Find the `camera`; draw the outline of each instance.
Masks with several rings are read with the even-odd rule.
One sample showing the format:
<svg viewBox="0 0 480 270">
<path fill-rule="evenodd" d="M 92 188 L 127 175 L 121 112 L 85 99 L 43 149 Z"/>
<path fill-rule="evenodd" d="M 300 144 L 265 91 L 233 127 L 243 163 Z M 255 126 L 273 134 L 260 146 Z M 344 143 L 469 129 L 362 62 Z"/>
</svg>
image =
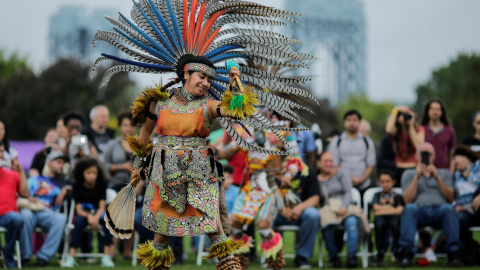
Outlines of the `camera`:
<svg viewBox="0 0 480 270">
<path fill-rule="evenodd" d="M 72 135 L 71 141 L 72 145 L 77 146 L 82 146 L 87 145 L 88 141 L 88 140 L 87 136 L 83 135 L 74 135 L 73 137 Z"/>
<path fill-rule="evenodd" d="M 401 113 L 401 114 L 406 122 L 407 121 L 408 121 L 412 119 L 412 115 L 409 113 Z"/>
</svg>

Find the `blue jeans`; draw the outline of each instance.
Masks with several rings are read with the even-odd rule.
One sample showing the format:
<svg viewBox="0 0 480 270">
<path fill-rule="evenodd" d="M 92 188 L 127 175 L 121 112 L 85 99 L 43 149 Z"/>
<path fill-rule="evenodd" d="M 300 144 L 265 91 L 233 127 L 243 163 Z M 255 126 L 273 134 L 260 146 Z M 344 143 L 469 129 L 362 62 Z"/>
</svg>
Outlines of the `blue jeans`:
<svg viewBox="0 0 480 270">
<path fill-rule="evenodd" d="M 313 207 L 308 207 L 310 208 L 305 209 L 299 219 L 290 221 L 290 223 L 283 215 L 277 215 L 273 227 L 284 225 L 295 225 L 300 226 L 299 239 L 296 240 L 296 252 L 297 256 L 300 256 L 308 259 L 312 258 L 315 245 L 316 237 L 316 233 L 318 229 L 320 222 L 320 215 L 317 208 Z"/>
<path fill-rule="evenodd" d="M 22 209 L 20 213 L 25 220 L 22 233 L 20 237 L 21 251 L 22 259 L 30 259 L 33 247 L 32 242 L 32 237 L 35 227 L 39 227 L 48 232 L 46 239 L 41 249 L 37 253 L 37 257 L 46 261 L 50 261 L 57 251 L 63 236 L 64 228 L 65 230 L 66 219 L 65 215 L 57 212 L 54 212 L 49 209 L 34 212 L 29 209 Z"/>
<path fill-rule="evenodd" d="M 12 261 L 14 257 L 15 252 L 14 250 L 15 246 L 15 242 L 18 238 L 21 233 L 21 230 L 24 224 L 24 220 L 22 216 L 16 212 L 12 211 L 0 216 L 0 227 L 4 227 L 9 231 L 5 234 L 6 244 L 3 250 L 5 256 L 7 261 Z"/>
<path fill-rule="evenodd" d="M 348 216 L 343 222 L 343 224 L 347 233 L 347 256 L 352 257 L 356 256 L 358 249 L 358 239 L 359 235 L 358 226 L 358 221 L 357 217 L 353 216 Z M 335 225 L 331 226 L 327 226 L 322 232 L 326 247 L 329 253 L 329 257 L 334 257 L 338 255 L 338 252 L 335 241 Z"/>
<path fill-rule="evenodd" d="M 146 228 L 142 225 L 142 208 L 140 207 L 135 211 L 134 224 L 134 229 L 138 232 L 140 236 L 140 240 L 139 243 L 143 243 L 147 241 L 148 240 L 153 240 L 154 236 L 154 232 Z"/>
<path fill-rule="evenodd" d="M 457 213 L 451 204 L 444 204 L 440 206 L 431 206 L 419 207 L 414 204 L 407 204 L 402 213 L 401 220 L 399 244 L 400 248 L 406 248 L 413 253 L 416 253 L 416 248 L 414 244 L 415 235 L 418 227 L 430 226 L 443 229 L 446 239 L 446 244 L 447 252 L 457 252 L 462 246 L 459 237 L 459 219 Z"/>
<path fill-rule="evenodd" d="M 82 239 L 83 233 L 84 228 L 89 225 L 87 218 L 78 216 L 74 217 L 74 228 L 72 231 L 72 236 L 70 244 L 71 247 L 76 248 L 80 247 Z M 108 229 L 106 228 L 104 219 L 100 217 L 99 225 L 102 225 L 101 229 L 99 228 L 97 236 L 99 245 L 102 244 L 105 246 L 109 246 L 113 244 L 113 237 Z"/>
</svg>

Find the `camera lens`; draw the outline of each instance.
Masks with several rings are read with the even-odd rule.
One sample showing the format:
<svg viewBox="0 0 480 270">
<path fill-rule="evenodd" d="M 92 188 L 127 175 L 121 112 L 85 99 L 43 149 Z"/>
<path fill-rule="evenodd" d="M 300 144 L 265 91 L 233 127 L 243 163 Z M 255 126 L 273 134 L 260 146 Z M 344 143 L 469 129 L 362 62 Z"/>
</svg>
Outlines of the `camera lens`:
<svg viewBox="0 0 480 270">
<path fill-rule="evenodd" d="M 408 113 L 402 113 L 402 114 L 404 118 L 404 120 L 406 120 L 407 121 L 412 119 L 412 115 Z"/>
</svg>

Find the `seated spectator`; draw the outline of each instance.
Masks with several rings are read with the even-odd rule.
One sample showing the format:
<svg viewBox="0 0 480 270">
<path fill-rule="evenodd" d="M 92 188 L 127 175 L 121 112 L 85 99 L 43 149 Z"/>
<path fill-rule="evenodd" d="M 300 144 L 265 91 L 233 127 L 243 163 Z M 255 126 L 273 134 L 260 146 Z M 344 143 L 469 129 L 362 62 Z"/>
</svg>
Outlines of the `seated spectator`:
<svg viewBox="0 0 480 270">
<path fill-rule="evenodd" d="M 63 121 L 68 131 L 68 135 L 64 153 L 70 158 L 70 162 L 73 167 L 78 159 L 86 157 L 96 157 L 98 154 L 93 144 L 87 140 L 82 142 L 81 131 L 83 123 L 83 117 L 79 113 L 75 112 L 70 112 L 65 115 Z"/>
<path fill-rule="evenodd" d="M 64 149 L 66 145 L 67 140 L 69 133 L 67 128 L 64 123 L 64 119 L 63 121 L 64 116 L 63 115 L 59 115 L 61 116 L 58 116 L 56 124 L 56 129 L 58 136 L 58 140 L 57 142 L 61 149 Z"/>
<path fill-rule="evenodd" d="M 99 243 L 103 242 L 104 246 L 104 255 L 101 260 L 101 266 L 106 267 L 115 267 L 111 257 L 113 250 L 113 242 L 111 234 L 105 225 L 104 216 L 106 208 L 106 184 L 104 178 L 105 177 L 98 160 L 91 158 L 87 158 L 78 161 L 73 171 L 73 176 L 75 183 L 73 186 L 73 197 L 75 201 L 75 210 L 74 227 L 70 244 L 70 251 L 62 267 L 74 267 L 76 264 L 74 258 L 76 250 L 81 244 L 82 233 L 86 226 L 90 225 L 92 230 L 98 230 L 98 239 Z"/>
<path fill-rule="evenodd" d="M 478 204 L 475 209 L 474 200 L 474 194 L 476 190 L 480 188 L 480 163 L 479 156 L 467 146 L 460 146 L 455 149 L 454 154 L 455 168 L 456 170 L 454 174 L 454 187 L 456 195 L 456 199 L 453 203 L 455 210 L 459 213 L 460 229 L 460 239 L 465 247 L 469 247 L 473 236 L 471 231 L 469 231 L 469 227 L 474 225 L 473 222 L 474 213 L 478 208 Z M 480 196 L 476 196 L 478 197 L 477 201 L 480 200 Z"/>
<path fill-rule="evenodd" d="M 14 259 L 15 249 L 14 251 L 16 239 L 19 239 L 24 222 L 22 216 L 18 213 L 17 204 L 17 192 L 20 197 L 28 198 L 29 192 L 25 173 L 19 162 L 15 159 L 13 159 L 11 165 L 13 171 L 6 167 L 0 164 L 0 227 L 5 227 L 8 231 L 5 235 L 5 245 L 3 249 L 5 268 L 16 268 L 17 266 Z M 4 160 L 5 147 L 0 139 L 0 160 Z"/>
<path fill-rule="evenodd" d="M 231 184 L 233 184 L 233 177 L 232 177 L 234 170 L 232 166 L 228 165 L 224 165 L 223 168 L 224 175 L 225 179 L 223 184 L 225 192 L 225 197 L 227 209 L 228 214 L 230 215 L 233 210 L 234 205 L 237 197 L 239 193 L 239 187 Z"/>
<path fill-rule="evenodd" d="M 33 176 L 28 179 L 28 185 L 30 193 L 29 204 L 22 208 L 20 212 L 25 221 L 20 239 L 22 260 L 22 266 L 29 267 L 33 249 L 32 238 L 35 227 L 39 227 L 48 232 L 46 239 L 42 247 L 37 253 L 37 266 L 46 266 L 56 253 L 61 242 L 66 222 L 66 216 L 56 211 L 62 203 L 68 191 L 71 190 L 71 186 L 67 185 L 63 178 L 63 170 L 65 158 L 62 152 L 58 150 L 55 150 L 50 152 L 46 159 L 47 166 L 49 167 L 49 174 L 45 176 Z"/>
<path fill-rule="evenodd" d="M 392 138 L 395 155 L 395 159 L 396 171 L 395 170 L 396 179 L 400 179 L 405 170 L 414 168 L 417 164 L 416 155 L 416 148 L 425 141 L 425 134 L 423 126 L 418 127 L 416 123 L 415 112 L 407 106 L 396 106 L 392 111 L 387 120 L 386 127 L 385 129 L 388 135 Z"/>
<path fill-rule="evenodd" d="M 60 146 L 57 144 L 58 138 L 58 134 L 55 128 L 50 128 L 47 132 L 44 139 L 45 144 L 43 149 L 36 153 L 32 161 L 29 172 L 29 177 L 41 175 L 44 168 L 46 162 L 46 158 L 52 149 L 61 150 Z"/>
<path fill-rule="evenodd" d="M 320 191 L 318 182 L 314 170 L 308 170 L 308 175 L 302 175 L 302 169 L 290 180 L 290 189 L 300 200 L 300 202 L 294 206 L 287 205 L 281 209 L 274 222 L 273 228 L 284 225 L 295 225 L 300 226 L 299 238 L 296 241 L 296 250 L 295 265 L 303 269 L 311 267 L 309 260 L 312 258 L 316 240 L 316 234 L 320 221 L 320 216 L 317 207 L 320 200 Z M 302 166 L 307 166 L 304 162 Z"/>
<path fill-rule="evenodd" d="M 394 254 L 398 254 L 398 242 L 400 226 L 400 216 L 403 210 L 404 203 L 402 195 L 397 194 L 393 191 L 393 187 L 396 181 L 394 173 L 388 170 L 384 170 L 380 172 L 379 179 L 379 183 L 382 188 L 382 191 L 375 194 L 372 202 L 375 218 L 374 217 L 375 231 L 375 237 L 378 254 L 377 255 L 377 262 L 380 266 L 384 264 L 384 255 L 386 251 L 386 247 L 385 245 L 389 239 L 385 239 L 387 231 L 390 231 L 393 237 L 393 241 L 392 250 Z"/>
<path fill-rule="evenodd" d="M 10 145 L 6 126 L 4 122 L 0 120 L 0 142 L 2 142 L 4 149 L 3 159 L 2 165 L 9 168 L 11 167 L 12 160 L 14 159 L 18 156 L 18 152 L 14 147 Z"/>
<path fill-rule="evenodd" d="M 91 121 L 91 125 L 87 127 L 82 130 L 82 134 L 85 134 L 93 145 L 95 147 L 98 159 L 102 162 L 105 162 L 104 157 L 106 149 L 108 142 L 114 138 L 114 130 L 107 128 L 109 117 L 109 112 L 108 108 L 104 105 L 95 105 L 90 111 L 89 117 Z"/>
<path fill-rule="evenodd" d="M 471 150 L 475 151 L 476 153 L 480 153 L 480 110 L 474 113 L 472 121 L 473 126 L 475 130 L 475 134 L 473 136 L 466 138 L 463 142 L 464 145 L 466 145 L 470 146 Z"/>
<path fill-rule="evenodd" d="M 321 155 L 317 161 L 317 167 L 320 171 L 317 177 L 320 184 L 320 190 L 322 195 L 325 199 L 320 210 L 321 224 L 322 232 L 329 255 L 334 268 L 340 268 L 342 264 L 338 254 L 338 250 L 336 245 L 335 230 L 336 225 L 343 224 L 347 232 L 347 267 L 355 267 L 358 265 L 357 254 L 358 249 L 359 225 L 357 217 L 362 218 L 363 229 L 368 232 L 370 228 L 365 216 L 360 208 L 350 204 L 352 201 L 351 195 L 352 183 L 348 174 L 342 169 L 338 169 L 334 166 L 332 153 L 326 151 Z"/>
<path fill-rule="evenodd" d="M 399 265 L 402 267 L 410 267 L 412 264 L 413 257 L 416 252 L 415 244 L 415 237 L 418 227 L 430 226 L 443 229 L 446 239 L 446 247 L 448 254 L 448 261 L 451 266 L 459 266 L 463 263 L 460 258 L 460 250 L 462 246 L 459 237 L 459 223 L 458 216 L 451 204 L 454 199 L 453 179 L 449 169 L 437 169 L 434 164 L 435 158 L 435 152 L 431 143 L 423 143 L 417 149 L 417 165 L 416 169 L 410 169 L 405 171 L 402 177 L 401 185 L 404 192 L 403 196 L 406 204 L 401 217 L 399 245 L 402 251 L 400 255 Z"/>
</svg>

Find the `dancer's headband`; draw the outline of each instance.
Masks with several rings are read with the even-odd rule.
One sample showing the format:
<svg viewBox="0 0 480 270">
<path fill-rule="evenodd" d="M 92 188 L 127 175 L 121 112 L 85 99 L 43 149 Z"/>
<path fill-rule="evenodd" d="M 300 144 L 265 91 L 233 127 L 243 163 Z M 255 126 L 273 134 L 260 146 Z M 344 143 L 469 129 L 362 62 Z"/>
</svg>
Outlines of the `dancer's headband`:
<svg viewBox="0 0 480 270">
<path fill-rule="evenodd" d="M 184 70 L 187 71 L 196 71 L 201 72 L 212 78 L 216 75 L 216 70 L 213 68 L 207 65 L 200 63 L 192 63 L 194 62 L 186 64 Z"/>
</svg>

